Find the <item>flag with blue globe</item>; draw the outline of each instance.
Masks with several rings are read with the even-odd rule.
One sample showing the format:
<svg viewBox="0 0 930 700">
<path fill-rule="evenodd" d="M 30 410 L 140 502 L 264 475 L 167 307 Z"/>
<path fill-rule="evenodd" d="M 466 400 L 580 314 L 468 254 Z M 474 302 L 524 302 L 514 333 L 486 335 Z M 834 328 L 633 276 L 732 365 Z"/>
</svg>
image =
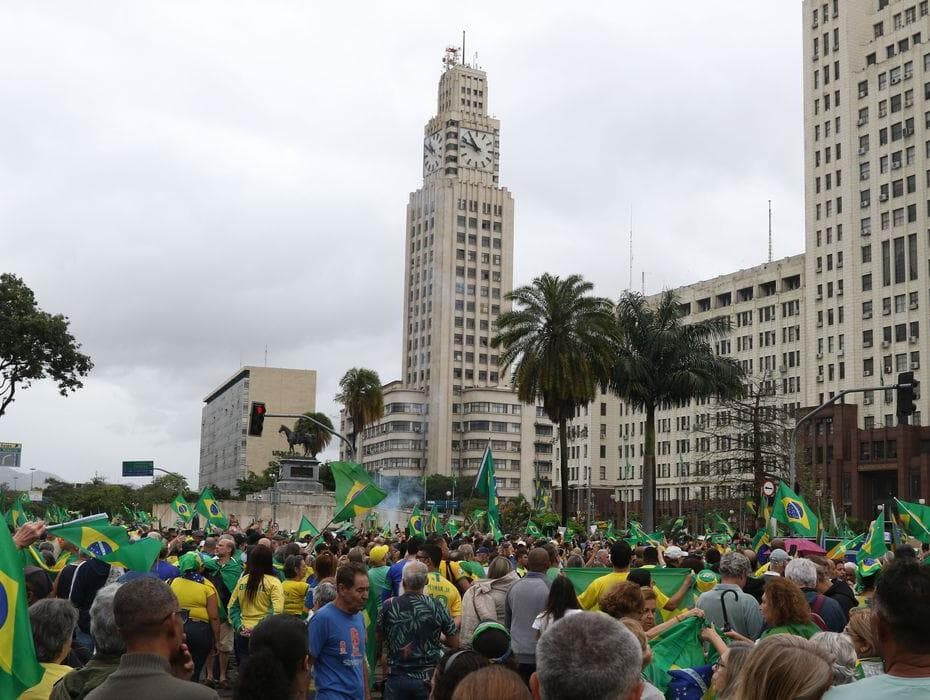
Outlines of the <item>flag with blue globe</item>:
<svg viewBox="0 0 930 700">
<path fill-rule="evenodd" d="M 812 510 L 808 507 L 804 499 L 794 492 L 784 483 L 784 482 L 780 482 L 774 499 L 775 505 L 771 515 L 775 520 L 787 526 L 793 534 L 803 537 L 816 537 L 819 529 L 819 520 Z"/>
</svg>

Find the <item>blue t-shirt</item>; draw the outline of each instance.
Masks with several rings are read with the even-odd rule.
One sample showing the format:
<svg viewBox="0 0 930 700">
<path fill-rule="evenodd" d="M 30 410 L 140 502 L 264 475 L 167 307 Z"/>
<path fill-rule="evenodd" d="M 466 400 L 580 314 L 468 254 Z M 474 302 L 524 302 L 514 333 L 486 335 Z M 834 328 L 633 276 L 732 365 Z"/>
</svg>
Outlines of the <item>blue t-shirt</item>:
<svg viewBox="0 0 930 700">
<path fill-rule="evenodd" d="M 354 700 L 365 697 L 364 666 L 366 659 L 364 622 L 361 613 L 349 615 L 331 603 L 327 603 L 311 618 L 308 631 L 310 656 L 314 659 L 317 700 Z"/>
<path fill-rule="evenodd" d="M 399 588 L 402 582 L 403 570 L 408 561 L 405 558 L 391 565 L 387 574 L 387 578 L 390 583 L 391 589 L 391 597 L 395 597 L 399 595 Z"/>
</svg>

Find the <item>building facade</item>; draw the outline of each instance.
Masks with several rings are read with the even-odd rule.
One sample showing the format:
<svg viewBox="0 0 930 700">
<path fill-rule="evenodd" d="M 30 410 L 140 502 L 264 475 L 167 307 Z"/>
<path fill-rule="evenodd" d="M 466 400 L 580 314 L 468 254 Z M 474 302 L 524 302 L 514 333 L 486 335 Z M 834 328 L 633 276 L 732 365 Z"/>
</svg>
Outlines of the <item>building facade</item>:
<svg viewBox="0 0 930 700">
<path fill-rule="evenodd" d="M 749 386 L 762 395 L 761 407 L 776 410 L 781 420 L 794 415 L 803 401 L 806 358 L 803 351 L 802 329 L 805 312 L 804 255 L 797 255 L 672 290 L 679 298 L 685 324 L 725 315 L 731 322 L 731 334 L 716 341 L 714 352 L 737 359 L 746 372 Z M 718 405 L 714 399 L 695 399 L 679 405 L 662 405 L 656 412 L 657 513 L 672 515 L 692 513 L 696 503 L 720 505 L 745 498 L 744 485 L 753 478 L 744 468 L 750 445 L 737 444 L 748 431 L 739 424 L 739 409 L 732 405 Z M 590 497 L 592 515 L 604 518 L 640 513 L 645 422 L 643 413 L 611 394 L 600 394 L 591 405 L 581 408 L 568 430 L 569 470 L 568 494 L 571 510 L 586 514 Z M 556 441 L 553 453 L 555 498 L 560 504 L 559 449 Z M 775 448 L 767 451 L 773 472 L 777 467 Z M 660 295 L 653 295 L 648 301 L 656 304 Z"/>
<path fill-rule="evenodd" d="M 248 436 L 247 431 L 251 401 L 265 402 L 268 413 L 287 413 L 298 414 L 315 411 L 316 389 L 316 371 L 265 367 L 245 366 L 221 384 L 205 398 L 202 412 L 199 487 L 211 485 L 235 490 L 237 479 L 244 478 L 249 472 L 260 473 L 267 468 L 275 450 L 287 450 L 287 443 L 277 431 L 280 423 L 293 429 L 294 420 L 267 418 L 262 437 Z"/>
<path fill-rule="evenodd" d="M 536 445 L 536 408 L 523 406 L 509 387 L 509 377 L 490 342 L 498 315 L 511 307 L 505 296 L 513 289 L 514 204 L 510 192 L 499 184 L 500 122 L 488 114 L 489 87 L 485 71 L 458 62 L 455 51 L 449 51 L 439 83 L 436 114 L 424 126 L 423 185 L 409 196 L 405 220 L 405 265 L 401 380 L 384 385 L 385 418 L 364 430 L 359 442 L 359 457 L 368 469 L 390 477 L 416 478 L 435 473 L 473 479 L 489 440 L 495 457 L 501 496 L 531 495 L 538 468 L 551 470 L 551 443 Z M 342 413 L 342 428 L 351 433 L 349 418 Z"/>
</svg>

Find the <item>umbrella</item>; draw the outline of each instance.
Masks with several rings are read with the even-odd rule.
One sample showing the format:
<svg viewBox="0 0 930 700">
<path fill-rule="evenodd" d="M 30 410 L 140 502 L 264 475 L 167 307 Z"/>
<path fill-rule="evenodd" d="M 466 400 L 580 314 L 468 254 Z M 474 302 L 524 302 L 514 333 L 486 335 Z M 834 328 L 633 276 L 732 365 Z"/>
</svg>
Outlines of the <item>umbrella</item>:
<svg viewBox="0 0 930 700">
<path fill-rule="evenodd" d="M 796 546 L 798 554 L 808 554 L 823 555 L 827 552 L 815 542 L 810 540 L 798 538 L 789 538 L 785 540 L 786 549 L 790 550 L 792 546 Z"/>
</svg>

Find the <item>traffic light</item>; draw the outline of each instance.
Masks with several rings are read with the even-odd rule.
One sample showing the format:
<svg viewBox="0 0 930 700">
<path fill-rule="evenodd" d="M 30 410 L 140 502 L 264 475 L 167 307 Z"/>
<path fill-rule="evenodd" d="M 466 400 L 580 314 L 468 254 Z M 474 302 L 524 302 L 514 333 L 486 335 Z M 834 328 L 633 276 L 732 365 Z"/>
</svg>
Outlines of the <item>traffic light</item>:
<svg viewBox="0 0 930 700">
<path fill-rule="evenodd" d="M 914 373 L 910 371 L 899 374 L 897 379 L 898 387 L 896 391 L 896 412 L 899 420 L 899 424 L 907 424 L 907 418 L 916 411 L 915 399 L 918 397 L 917 390 L 919 386 L 919 382 L 914 380 Z"/>
<path fill-rule="evenodd" d="M 266 413 L 266 405 L 262 402 L 251 402 L 251 408 L 248 429 L 248 435 L 258 437 L 262 436 L 263 424 Z"/>
</svg>

